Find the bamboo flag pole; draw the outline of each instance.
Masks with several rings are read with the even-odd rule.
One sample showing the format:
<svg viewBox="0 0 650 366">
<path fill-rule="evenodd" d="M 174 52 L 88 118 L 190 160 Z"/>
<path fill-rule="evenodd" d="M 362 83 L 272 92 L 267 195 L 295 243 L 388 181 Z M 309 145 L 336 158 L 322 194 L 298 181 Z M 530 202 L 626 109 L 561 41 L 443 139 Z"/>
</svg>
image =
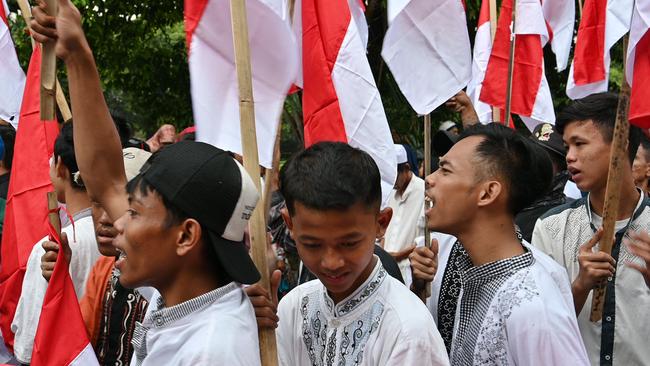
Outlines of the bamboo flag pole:
<svg viewBox="0 0 650 366">
<path fill-rule="evenodd" d="M 498 21 L 496 0 L 489 0 L 490 23 L 491 37 L 491 42 L 493 46 L 496 33 Z M 501 122 L 501 117 L 500 108 L 493 106 L 492 109 L 492 118 L 494 122 Z"/>
<path fill-rule="evenodd" d="M 505 119 L 504 123 L 507 127 L 510 125 L 511 111 L 512 91 L 513 87 L 514 65 L 515 54 L 516 38 L 516 14 L 517 0 L 513 0 L 513 4 L 511 26 L 510 46 L 509 63 L 507 85 L 507 89 L 505 107 Z"/>
<path fill-rule="evenodd" d="M 616 119 L 613 135 L 605 199 L 603 213 L 603 233 L 602 238 L 599 244 L 600 251 L 611 254 L 615 232 L 615 224 L 618 215 L 621 190 L 621 178 L 623 169 L 628 163 L 626 151 L 628 142 L 629 132 L 629 123 L 628 119 L 630 88 L 626 80 L 624 69 L 623 76 L 623 83 L 619 94 Z M 602 315 L 605 299 L 607 284 L 606 283 L 594 289 L 590 319 L 593 323 L 602 319 Z M 624 54 L 623 65 L 625 70 L 628 41 L 628 34 L 623 37 L 623 48 Z"/>
<path fill-rule="evenodd" d="M 43 44 L 43 50 L 41 66 L 40 110 L 41 120 L 46 121 L 54 120 L 56 116 L 56 64 L 55 43 L 51 42 Z M 56 16 L 58 11 L 58 4 L 57 0 L 44 0 L 47 6 L 46 10 L 49 16 Z"/>
<path fill-rule="evenodd" d="M 424 173 L 425 177 L 431 174 L 431 115 L 427 113 L 424 117 Z M 423 289 L 420 291 L 419 296 L 422 301 L 426 303 L 426 299 L 431 296 L 431 290 L 430 283 L 426 282 Z M 430 249 L 431 243 L 431 237 L 430 232 L 426 224 L 426 216 L 425 219 L 425 246 Z M 426 200 L 424 201 L 425 209 L 429 208 L 429 202 Z"/>
<path fill-rule="evenodd" d="M 252 83 L 252 76 L 245 0 L 230 0 L 233 36 L 236 67 L 239 91 L 240 123 L 243 150 L 244 166 L 248 173 L 252 177 L 257 189 L 261 191 L 258 151 L 255 126 L 254 105 Z M 264 207 L 263 203 L 257 205 L 250 220 L 250 232 L 252 257 L 261 275 L 260 283 L 270 294 L 270 283 L 268 265 L 266 255 L 267 246 Z M 277 365 L 277 351 L 275 331 L 269 328 L 259 329 L 260 353 L 262 365 Z"/>
<path fill-rule="evenodd" d="M 64 94 L 63 90 L 60 86 L 58 79 L 56 79 L 56 101 L 62 116 L 64 120 L 64 122 L 68 122 L 72 117 L 71 111 Z M 31 9 L 27 0 L 18 0 L 18 4 L 23 18 L 31 32 L 29 25 L 31 14 Z M 33 38 L 31 38 L 32 48 L 34 49 L 37 45 Z"/>
<path fill-rule="evenodd" d="M 583 0 L 578 0 L 579 17 L 581 18 L 582 17 L 583 7 Z"/>
</svg>

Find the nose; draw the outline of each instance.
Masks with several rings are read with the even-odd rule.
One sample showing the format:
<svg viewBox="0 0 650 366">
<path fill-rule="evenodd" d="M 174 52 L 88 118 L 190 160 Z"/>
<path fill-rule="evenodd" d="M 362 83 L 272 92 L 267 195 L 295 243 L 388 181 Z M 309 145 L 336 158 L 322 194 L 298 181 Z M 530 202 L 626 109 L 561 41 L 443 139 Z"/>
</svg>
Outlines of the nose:
<svg viewBox="0 0 650 366">
<path fill-rule="evenodd" d="M 437 171 L 433 172 L 425 177 L 425 190 L 434 186 L 435 184 L 435 175 Z"/>
<path fill-rule="evenodd" d="M 321 259 L 321 267 L 326 271 L 330 273 L 335 273 L 339 271 L 343 267 L 345 262 L 342 256 L 338 252 L 335 248 L 328 248 L 323 255 Z"/>
<path fill-rule="evenodd" d="M 571 146 L 567 147 L 567 150 L 565 159 L 567 164 L 569 164 L 576 161 L 577 159 L 575 153 L 575 148 L 574 150 Z"/>
<path fill-rule="evenodd" d="M 113 223 L 113 226 L 116 230 L 118 234 L 119 235 L 124 233 L 124 228 L 128 213 L 125 213 Z"/>
<path fill-rule="evenodd" d="M 113 222 L 110 219 L 107 213 L 104 211 L 100 217 L 99 219 L 99 223 L 105 226 L 113 226 Z"/>
</svg>

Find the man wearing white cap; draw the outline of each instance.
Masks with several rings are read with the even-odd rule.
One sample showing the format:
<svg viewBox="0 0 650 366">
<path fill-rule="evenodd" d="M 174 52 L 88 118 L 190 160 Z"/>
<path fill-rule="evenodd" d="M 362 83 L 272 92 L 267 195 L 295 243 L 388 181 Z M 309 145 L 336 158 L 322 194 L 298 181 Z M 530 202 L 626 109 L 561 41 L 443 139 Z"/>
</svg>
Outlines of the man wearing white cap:
<svg viewBox="0 0 650 366">
<path fill-rule="evenodd" d="M 393 216 L 385 234 L 383 248 L 392 255 L 398 263 L 405 284 L 410 287 L 412 281 L 410 265 L 408 257 L 415 246 L 414 242 L 416 237 L 424 235 L 424 193 L 425 185 L 423 180 L 413 174 L 407 161 L 407 152 L 403 145 L 395 144 L 398 174 L 394 189 L 389 198 L 388 205 L 393 211 Z"/>
</svg>

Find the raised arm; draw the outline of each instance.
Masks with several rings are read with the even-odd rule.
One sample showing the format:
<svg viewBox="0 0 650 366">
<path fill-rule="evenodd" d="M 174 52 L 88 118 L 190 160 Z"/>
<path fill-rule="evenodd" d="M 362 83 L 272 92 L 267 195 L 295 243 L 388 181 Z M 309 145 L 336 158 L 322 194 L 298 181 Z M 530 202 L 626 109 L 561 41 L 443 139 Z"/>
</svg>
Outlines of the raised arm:
<svg viewBox="0 0 650 366">
<path fill-rule="evenodd" d="M 101 204 L 106 210 L 111 219 L 116 220 L 129 208 L 125 187 L 126 182 L 119 136 L 105 101 L 97 69 L 92 53 L 81 26 L 80 11 L 68 0 L 58 0 L 59 12 L 56 18 L 47 15 L 45 5 L 41 0 L 33 12 L 34 19 L 30 22 L 34 39 L 40 43 L 56 42 L 56 55 L 66 63 L 72 108 L 74 128 L 75 152 L 79 169 L 91 199 Z"/>
</svg>

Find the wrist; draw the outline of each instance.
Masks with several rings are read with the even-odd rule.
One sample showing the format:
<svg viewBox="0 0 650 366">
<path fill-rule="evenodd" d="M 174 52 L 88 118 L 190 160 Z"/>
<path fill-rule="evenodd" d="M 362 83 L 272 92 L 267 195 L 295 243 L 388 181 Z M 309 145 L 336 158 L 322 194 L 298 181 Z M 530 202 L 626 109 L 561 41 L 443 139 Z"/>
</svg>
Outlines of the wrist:
<svg viewBox="0 0 650 366">
<path fill-rule="evenodd" d="M 66 55 L 63 60 L 68 67 L 73 67 L 79 65 L 84 65 L 90 62 L 94 64 L 94 58 L 92 52 L 86 39 L 83 37 L 74 48 L 73 46 L 70 51 Z"/>
</svg>

